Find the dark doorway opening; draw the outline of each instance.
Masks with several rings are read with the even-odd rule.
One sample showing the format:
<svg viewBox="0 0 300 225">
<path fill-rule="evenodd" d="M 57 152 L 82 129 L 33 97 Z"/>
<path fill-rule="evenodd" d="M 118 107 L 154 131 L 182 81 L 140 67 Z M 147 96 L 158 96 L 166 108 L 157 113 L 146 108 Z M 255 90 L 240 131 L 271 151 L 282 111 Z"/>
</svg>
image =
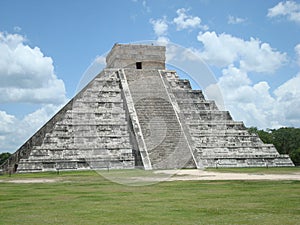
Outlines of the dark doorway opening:
<svg viewBox="0 0 300 225">
<path fill-rule="evenodd" d="M 18 166 L 18 164 L 15 164 L 13 170 L 14 174 L 17 170 Z"/>
<path fill-rule="evenodd" d="M 136 62 L 136 69 L 142 69 L 142 62 Z"/>
</svg>

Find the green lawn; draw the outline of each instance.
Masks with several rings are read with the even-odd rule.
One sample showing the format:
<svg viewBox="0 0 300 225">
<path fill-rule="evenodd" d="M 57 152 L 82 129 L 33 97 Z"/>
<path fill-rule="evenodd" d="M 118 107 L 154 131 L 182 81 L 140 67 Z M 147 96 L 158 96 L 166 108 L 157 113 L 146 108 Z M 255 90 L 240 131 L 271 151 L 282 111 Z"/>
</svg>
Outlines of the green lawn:
<svg viewBox="0 0 300 225">
<path fill-rule="evenodd" d="M 113 183 L 105 179 L 95 172 L 62 172 L 58 175 L 54 173 L 22 174 L 13 175 L 12 177 L 0 176 L 0 180 L 30 179 L 34 178 L 59 179 L 57 183 L 31 183 L 27 184 L 0 182 L 0 224 L 137 224 L 300 224 L 300 181 L 187 181 L 163 182 L 146 186 L 127 186 Z M 139 174 L 142 172 L 133 172 Z"/>
</svg>

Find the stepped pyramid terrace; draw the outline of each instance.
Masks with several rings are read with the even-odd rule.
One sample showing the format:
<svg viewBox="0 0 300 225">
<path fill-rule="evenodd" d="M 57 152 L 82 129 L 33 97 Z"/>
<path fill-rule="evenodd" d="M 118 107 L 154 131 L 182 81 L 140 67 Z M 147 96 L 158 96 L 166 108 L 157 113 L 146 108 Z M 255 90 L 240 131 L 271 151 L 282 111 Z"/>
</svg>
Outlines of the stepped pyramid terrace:
<svg viewBox="0 0 300 225">
<path fill-rule="evenodd" d="M 5 172 L 30 172 L 64 170 L 110 169 L 127 169 L 142 168 L 146 170 L 159 169 L 222 167 L 265 167 L 294 166 L 288 155 L 280 155 L 273 145 L 263 143 L 257 135 L 249 133 L 243 123 L 234 121 L 228 111 L 219 110 L 214 101 L 206 100 L 201 90 L 192 90 L 189 80 L 179 78 L 176 71 L 166 70 L 165 63 L 165 56 L 166 48 L 162 46 L 115 44 L 106 59 L 106 68 L 101 72 L 69 102 L 13 154 L 0 168 Z"/>
</svg>

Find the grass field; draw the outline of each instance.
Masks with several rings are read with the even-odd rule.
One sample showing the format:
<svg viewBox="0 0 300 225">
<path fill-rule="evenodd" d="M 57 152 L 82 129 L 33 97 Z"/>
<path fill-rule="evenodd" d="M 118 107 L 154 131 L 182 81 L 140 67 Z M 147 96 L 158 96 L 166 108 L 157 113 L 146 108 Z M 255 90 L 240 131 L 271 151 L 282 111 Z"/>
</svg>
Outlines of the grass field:
<svg viewBox="0 0 300 225">
<path fill-rule="evenodd" d="M 54 173 L 20 174 L 11 176 L 0 176 L 0 180 L 5 181 L 0 183 L 0 224 L 137 224 L 300 224 L 300 181 L 183 181 L 163 182 L 152 185 L 135 187 L 122 185 L 110 182 L 95 172 L 91 171 L 83 172 L 62 172 L 58 175 Z M 31 178 L 58 179 L 56 183 L 11 183 L 6 181 Z M 236 172 L 248 172 L 242 169 Z M 263 170 L 254 170 L 255 174 Z M 289 172 L 293 172 L 292 168 Z"/>
</svg>

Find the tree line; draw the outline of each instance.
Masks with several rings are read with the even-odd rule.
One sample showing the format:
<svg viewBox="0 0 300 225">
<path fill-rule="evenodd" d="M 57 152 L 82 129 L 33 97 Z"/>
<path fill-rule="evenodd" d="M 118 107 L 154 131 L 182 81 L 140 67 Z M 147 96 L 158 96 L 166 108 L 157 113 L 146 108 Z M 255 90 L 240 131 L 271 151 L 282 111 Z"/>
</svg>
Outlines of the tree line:
<svg viewBox="0 0 300 225">
<path fill-rule="evenodd" d="M 260 130 L 255 127 L 250 127 L 248 129 L 250 133 L 256 133 L 264 143 L 273 144 L 277 150 L 280 154 L 288 154 L 295 165 L 300 165 L 300 128 L 288 127 L 284 127 L 277 129 L 272 129 Z"/>
</svg>

